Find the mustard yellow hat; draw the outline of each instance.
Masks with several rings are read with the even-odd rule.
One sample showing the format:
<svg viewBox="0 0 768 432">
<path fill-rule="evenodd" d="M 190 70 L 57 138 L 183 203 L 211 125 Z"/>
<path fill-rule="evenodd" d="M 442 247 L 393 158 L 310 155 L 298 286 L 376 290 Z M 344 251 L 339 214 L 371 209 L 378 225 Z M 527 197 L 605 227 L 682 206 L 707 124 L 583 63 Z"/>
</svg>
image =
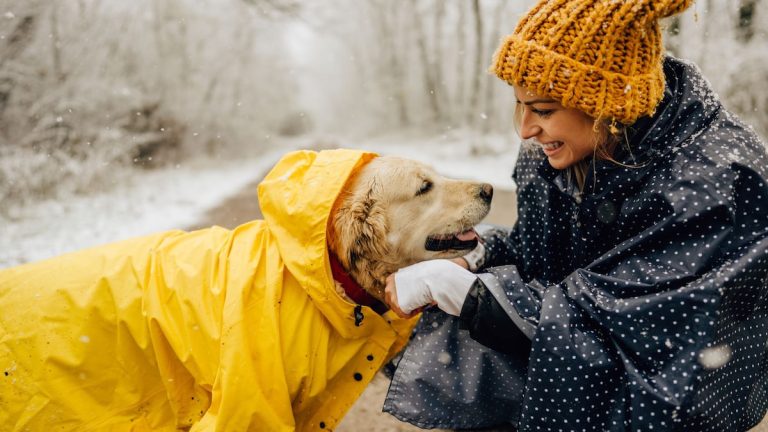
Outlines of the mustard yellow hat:
<svg viewBox="0 0 768 432">
<path fill-rule="evenodd" d="M 663 46 L 658 20 L 685 10 L 694 0 L 541 0 L 520 21 L 513 34 L 505 38 L 495 56 L 491 69 L 499 78 L 538 94 L 556 99 L 565 107 L 578 109 L 597 119 L 611 119 L 627 125 L 634 123 L 639 117 L 652 114 L 663 97 L 664 77 L 662 68 Z"/>
</svg>

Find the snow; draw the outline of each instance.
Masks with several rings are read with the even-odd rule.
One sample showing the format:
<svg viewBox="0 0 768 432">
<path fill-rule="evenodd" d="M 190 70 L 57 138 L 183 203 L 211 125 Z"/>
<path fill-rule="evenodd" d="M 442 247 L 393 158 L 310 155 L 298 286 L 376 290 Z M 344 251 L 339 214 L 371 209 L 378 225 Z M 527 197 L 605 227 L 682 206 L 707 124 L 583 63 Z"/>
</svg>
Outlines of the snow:
<svg viewBox="0 0 768 432">
<path fill-rule="evenodd" d="M 194 225 L 206 212 L 260 177 L 285 153 L 295 148 L 307 147 L 307 141 L 285 142 L 280 149 L 255 158 L 224 162 L 202 158 L 164 169 L 142 171 L 104 192 L 40 201 L 13 212 L 10 220 L 0 218 L 0 268 L 38 260 L 105 243 L 171 229 L 182 229 Z M 417 160 L 433 165 L 442 175 L 492 183 L 496 188 L 510 189 L 514 186 L 510 177 L 516 154 L 517 142 L 514 138 L 498 136 L 478 136 L 468 133 L 454 131 L 437 137 L 401 134 L 388 137 L 351 142 L 335 139 L 330 147 L 362 148 L 384 154 L 392 154 Z"/>
<path fill-rule="evenodd" d="M 732 354 L 731 348 L 727 345 L 720 345 L 717 346 L 706 348 L 699 353 L 699 362 L 705 369 L 710 370 L 718 369 L 730 361 Z"/>
<path fill-rule="evenodd" d="M 2 226 L 0 236 L 0 268 L 46 258 L 96 245 L 160 231 L 190 226 L 210 208 L 251 182 L 277 161 L 282 152 L 272 152 L 259 159 L 225 162 L 198 159 L 174 167 L 152 171 L 144 171 L 108 191 L 89 195 L 77 195 L 64 199 L 42 201 L 26 207 L 15 213 L 10 221 L 0 219 Z"/>
</svg>

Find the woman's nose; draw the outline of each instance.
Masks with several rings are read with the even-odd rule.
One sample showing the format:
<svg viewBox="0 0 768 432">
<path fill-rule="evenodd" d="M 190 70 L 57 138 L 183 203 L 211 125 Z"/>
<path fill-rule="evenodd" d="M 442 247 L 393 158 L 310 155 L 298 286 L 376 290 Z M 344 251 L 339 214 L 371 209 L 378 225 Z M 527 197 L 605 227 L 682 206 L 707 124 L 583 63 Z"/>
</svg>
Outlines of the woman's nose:
<svg viewBox="0 0 768 432">
<path fill-rule="evenodd" d="M 523 114 L 520 126 L 520 134 L 522 139 L 529 139 L 534 137 L 541 133 L 541 128 L 530 117 L 532 116 L 527 112 Z"/>
</svg>

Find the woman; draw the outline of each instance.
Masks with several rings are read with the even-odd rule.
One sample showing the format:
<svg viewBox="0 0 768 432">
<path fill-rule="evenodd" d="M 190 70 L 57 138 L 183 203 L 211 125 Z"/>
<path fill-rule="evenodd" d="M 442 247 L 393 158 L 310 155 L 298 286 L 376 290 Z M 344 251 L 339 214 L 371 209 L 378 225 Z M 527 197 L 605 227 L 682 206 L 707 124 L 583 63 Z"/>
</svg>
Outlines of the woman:
<svg viewBox="0 0 768 432">
<path fill-rule="evenodd" d="M 683 11 L 691 0 L 643 0 L 631 1 L 560 0 L 539 2 L 519 23 L 514 33 L 503 42 L 495 58 L 494 73 L 513 86 L 518 102 L 519 134 L 536 149 L 521 153 L 513 176 L 518 187 L 518 220 L 510 231 L 492 230 L 482 235 L 484 246 L 460 261 L 429 261 L 402 270 L 390 277 L 386 296 L 392 309 L 405 317 L 432 303 L 458 319 L 473 339 L 524 365 L 495 375 L 521 374 L 519 399 L 504 420 L 523 430 L 647 430 L 744 431 L 761 421 L 768 405 L 768 158 L 764 143 L 721 104 L 695 66 L 664 55 L 658 19 Z"/>
</svg>

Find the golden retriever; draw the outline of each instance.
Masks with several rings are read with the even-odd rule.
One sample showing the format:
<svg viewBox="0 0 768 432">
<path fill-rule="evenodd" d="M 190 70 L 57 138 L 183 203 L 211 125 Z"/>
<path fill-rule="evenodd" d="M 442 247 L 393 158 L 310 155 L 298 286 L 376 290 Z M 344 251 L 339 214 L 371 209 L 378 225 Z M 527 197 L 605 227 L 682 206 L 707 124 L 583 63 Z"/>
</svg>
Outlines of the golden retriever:
<svg viewBox="0 0 768 432">
<path fill-rule="evenodd" d="M 432 167 L 416 161 L 390 156 L 381 156 L 368 163 L 360 173 L 349 181 L 335 204 L 329 221 L 328 246 L 356 282 L 378 300 L 382 300 L 386 277 L 401 268 L 424 260 L 458 257 L 473 249 L 478 241 L 473 229 L 488 213 L 493 193 L 492 185 L 451 179 L 438 175 Z"/>
</svg>

